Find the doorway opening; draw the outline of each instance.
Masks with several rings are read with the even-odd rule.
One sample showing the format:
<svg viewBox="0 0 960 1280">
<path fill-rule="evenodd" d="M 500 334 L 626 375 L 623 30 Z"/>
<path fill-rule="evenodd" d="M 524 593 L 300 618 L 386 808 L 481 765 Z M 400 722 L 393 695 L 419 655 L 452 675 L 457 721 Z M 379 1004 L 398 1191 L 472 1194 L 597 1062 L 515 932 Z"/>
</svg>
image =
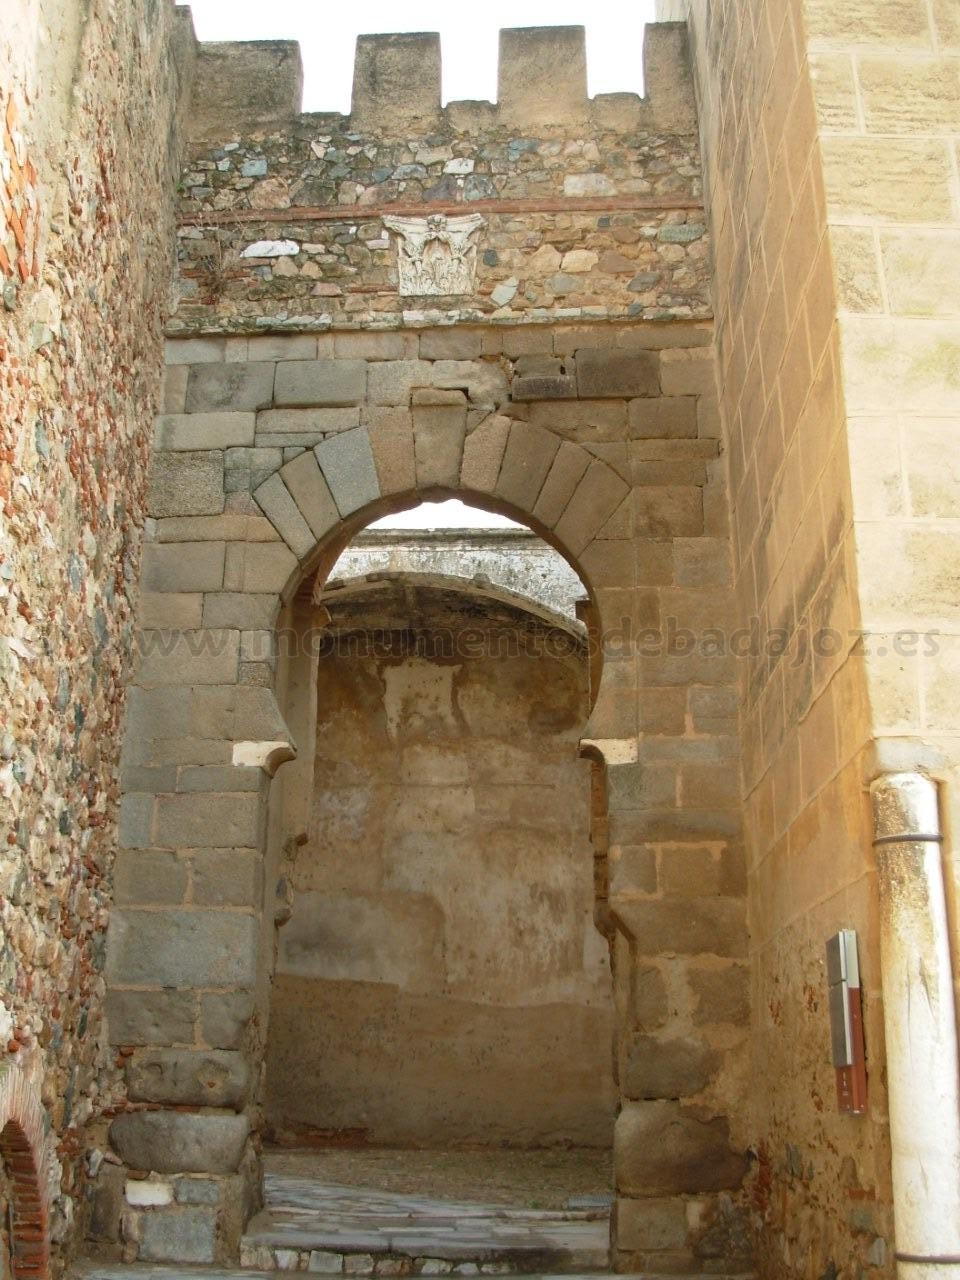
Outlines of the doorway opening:
<svg viewBox="0 0 960 1280">
<path fill-rule="evenodd" d="M 266 1212 L 250 1224 L 245 1244 L 249 1264 L 265 1266 L 284 1223 L 315 1252 L 336 1252 L 352 1270 L 387 1265 L 371 1246 L 373 1216 L 396 1218 L 396 1230 L 378 1236 L 398 1275 L 500 1265 L 606 1265 L 616 1091 L 613 1076 L 614 1007 L 608 939 L 604 935 L 597 769 L 578 749 L 591 704 L 591 666 L 585 585 L 561 555 L 522 525 L 446 502 L 376 522 L 357 535 L 322 581 L 305 582 L 293 606 L 293 633 L 313 640 L 289 665 L 285 703 L 301 753 L 286 775 L 276 871 L 281 903 L 267 1045 L 265 1112 L 274 1150 L 267 1153 Z M 515 1230 L 502 1230 L 507 1205 Z"/>
</svg>

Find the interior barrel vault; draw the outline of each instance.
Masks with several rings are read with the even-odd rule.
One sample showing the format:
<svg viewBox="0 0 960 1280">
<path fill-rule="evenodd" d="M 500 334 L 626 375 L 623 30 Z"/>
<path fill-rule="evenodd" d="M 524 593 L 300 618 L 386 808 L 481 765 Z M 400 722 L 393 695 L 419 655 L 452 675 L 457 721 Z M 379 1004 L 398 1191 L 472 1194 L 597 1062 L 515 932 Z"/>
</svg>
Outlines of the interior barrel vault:
<svg viewBox="0 0 960 1280">
<path fill-rule="evenodd" d="M 441 101 L 439 37 L 428 33 L 359 37 L 350 114 L 302 113 L 300 52 L 293 42 L 198 43 L 189 10 L 164 0 L 16 0 L 0 32 L 0 687 L 0 1218 L 2 1280 L 58 1275 L 77 1261 L 86 1280 L 300 1271 L 323 1275 L 631 1274 L 650 1280 L 944 1280 L 960 1259 L 960 1093 L 955 1012 L 958 326 L 956 158 L 960 32 L 951 0 L 660 0 L 643 45 L 645 92 L 588 95 L 582 27 L 503 30 L 496 102 Z M 416 533 L 423 504 L 451 500 L 478 514 L 472 530 Z"/>
</svg>

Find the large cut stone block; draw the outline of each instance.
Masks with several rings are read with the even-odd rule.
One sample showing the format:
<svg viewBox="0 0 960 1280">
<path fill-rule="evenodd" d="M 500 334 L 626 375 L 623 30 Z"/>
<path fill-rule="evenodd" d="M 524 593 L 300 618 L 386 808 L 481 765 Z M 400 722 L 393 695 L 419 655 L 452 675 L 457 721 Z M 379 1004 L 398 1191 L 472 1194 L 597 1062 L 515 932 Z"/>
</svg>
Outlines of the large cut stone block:
<svg viewBox="0 0 960 1280">
<path fill-rule="evenodd" d="M 198 1207 L 184 1207 L 159 1211 L 148 1211 L 141 1215 L 138 1257 L 141 1261 L 153 1261 L 184 1264 L 203 1264 L 216 1262 L 217 1228 L 217 1209 Z"/>
<path fill-rule="evenodd" d="M 581 124 L 586 120 L 588 110 L 585 35 L 583 26 L 508 28 L 500 31 L 498 86 L 498 107 L 501 124 L 513 129 L 532 130 L 544 125 Z"/>
<path fill-rule="evenodd" d="M 261 796 L 255 793 L 233 791 L 220 793 L 194 793 L 174 795 L 162 795 L 157 799 L 156 842 L 158 847 L 184 848 L 233 847 L 258 847 L 264 807 Z"/>
<path fill-rule="evenodd" d="M 678 897 L 652 901 L 618 900 L 615 905 L 617 917 L 628 936 L 635 939 L 640 953 L 649 956 L 669 954 L 682 955 L 712 954 L 727 958 L 740 958 L 746 954 L 747 940 L 744 903 L 740 899 L 693 897 Z"/>
<path fill-rule="evenodd" d="M 635 1035 L 628 1040 L 621 1077 L 621 1087 L 625 1096 L 634 1099 L 678 1099 L 699 1093 L 705 1088 L 718 1065 L 718 1053 L 703 1041 L 689 1037 L 660 1038 L 644 1035 Z"/>
<path fill-rule="evenodd" d="M 644 1252 L 683 1249 L 687 1243 L 688 1229 L 685 1203 L 678 1199 L 637 1199 L 619 1198 L 616 1204 L 616 1246 L 622 1250 Z"/>
<path fill-rule="evenodd" d="M 222 513 L 224 505 L 224 479 L 223 452 L 216 450 L 205 451 L 155 452 L 150 463 L 147 502 L 147 512 L 153 518 L 212 515 Z"/>
<path fill-rule="evenodd" d="M 213 1048 L 234 1048 L 240 1044 L 254 1012 L 254 997 L 247 991 L 205 993 L 201 998 L 201 1032 L 203 1040 Z"/>
<path fill-rule="evenodd" d="M 592 460 L 592 456 L 579 446 L 564 440 L 554 459 L 536 502 L 533 514 L 548 527 L 553 527 L 561 516 Z"/>
<path fill-rule="evenodd" d="M 341 515 L 345 516 L 376 500 L 380 495 L 375 463 L 368 433 L 365 427 L 331 437 L 316 446 L 314 452 Z"/>
<path fill-rule="evenodd" d="M 315 537 L 278 472 L 271 476 L 253 492 L 253 496 L 261 509 L 296 556 L 301 560 L 308 556 L 315 544 Z"/>
<path fill-rule="evenodd" d="M 221 631 L 198 630 L 173 633 L 144 631 L 139 638 L 139 664 L 136 674 L 136 683 L 146 689 L 162 685 L 177 686 L 233 684 L 237 680 L 239 656 L 240 632 L 235 630 Z"/>
<path fill-rule="evenodd" d="M 116 1045 L 162 1045 L 193 1041 L 197 1009 L 196 996 L 190 991 L 133 991 L 109 990 L 106 999 L 106 1012 L 110 1043 Z"/>
<path fill-rule="evenodd" d="M 128 1167 L 162 1173 L 232 1173 L 236 1171 L 244 1152 L 249 1132 L 249 1122 L 246 1116 L 207 1115 L 165 1111 L 127 1113 L 115 1119 L 110 1129 L 110 1143 Z"/>
<path fill-rule="evenodd" d="M 723 1116 L 703 1121 L 687 1113 L 674 1100 L 624 1104 L 615 1126 L 614 1151 L 616 1185 L 622 1194 L 641 1196 L 692 1194 L 735 1188 L 740 1185 L 748 1167 L 747 1157 L 730 1148 L 728 1123 Z"/>
<path fill-rule="evenodd" d="M 606 463 L 594 462 L 583 477 L 554 529 L 556 536 L 572 554 L 577 555 L 586 547 L 629 493 L 629 486 Z"/>
<path fill-rule="evenodd" d="M 312 451 L 306 451 L 283 467 L 282 477 L 301 513 L 318 541 L 339 522 L 340 516 L 335 502 L 322 473 L 315 455 Z"/>
<path fill-rule="evenodd" d="M 230 412 L 211 412 L 188 414 L 166 414 L 158 417 L 155 424 L 154 443 L 157 451 L 184 451 L 221 450 L 233 447 L 253 446 L 254 442 L 256 417 L 254 413 Z"/>
<path fill-rule="evenodd" d="M 660 373 L 659 358 L 655 353 L 601 348 L 579 348 L 576 353 L 578 390 L 581 397 L 654 397 L 660 395 Z"/>
<path fill-rule="evenodd" d="M 198 1051 L 183 1049 L 155 1049 L 128 1059 L 125 1072 L 128 1095 L 134 1101 L 176 1105 L 221 1107 L 239 1109 L 243 1107 L 249 1091 L 250 1071 L 245 1057 L 237 1052 L 208 1050 Z"/>
<path fill-rule="evenodd" d="M 480 422 L 466 437 L 464 445 L 460 479 L 462 487 L 482 493 L 492 493 L 496 486 L 511 427 L 511 419 L 501 415 L 491 414 Z"/>
<path fill-rule="evenodd" d="M 188 379 L 185 406 L 187 414 L 206 413 L 220 411 L 248 411 L 264 408 L 270 404 L 273 397 L 275 365 L 271 362 L 248 362 L 244 363 L 208 363 L 191 367 Z"/>
<path fill-rule="evenodd" d="M 108 980 L 120 984 L 172 987 L 202 987 L 252 984 L 256 977 L 257 923 L 253 916 L 215 911 L 155 911 L 121 910 L 113 913 L 109 932 L 107 966 Z"/>
<path fill-rule="evenodd" d="M 363 360 L 322 359 L 310 361 L 287 361 L 277 366 L 275 401 L 278 406 L 352 406 L 361 404 L 365 397 L 367 365 Z"/>
<path fill-rule="evenodd" d="M 219 590 L 223 585 L 225 543 L 210 541 L 205 542 L 160 544 L 148 543 L 143 550 L 141 586 L 143 590 L 155 592 L 202 592 Z"/>
<path fill-rule="evenodd" d="M 559 437 L 544 429 L 529 423 L 515 422 L 511 430 L 495 490 L 496 495 L 524 512 L 531 513 L 561 444 Z"/>
<path fill-rule="evenodd" d="M 455 489 L 459 477 L 466 426 L 466 403 L 462 393 L 437 392 L 438 396 L 457 396 L 460 403 L 423 403 L 419 402 L 426 393 L 415 393 L 415 402 L 412 412 L 415 454 L 416 482 L 419 489 L 441 486 Z"/>
</svg>

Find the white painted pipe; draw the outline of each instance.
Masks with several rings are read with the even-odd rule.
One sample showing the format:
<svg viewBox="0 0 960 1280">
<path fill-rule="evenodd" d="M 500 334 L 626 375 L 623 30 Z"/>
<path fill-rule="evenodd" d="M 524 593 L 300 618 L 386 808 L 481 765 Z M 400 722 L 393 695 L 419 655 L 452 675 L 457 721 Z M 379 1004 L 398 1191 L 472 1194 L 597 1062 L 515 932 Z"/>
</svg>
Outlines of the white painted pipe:
<svg viewBox="0 0 960 1280">
<path fill-rule="evenodd" d="M 881 969 L 886 1046 L 897 1267 L 900 1280 L 960 1280 L 960 1089 L 956 1018 L 942 866 L 937 785 L 918 772 L 882 775 L 872 785 L 881 928 Z"/>
</svg>

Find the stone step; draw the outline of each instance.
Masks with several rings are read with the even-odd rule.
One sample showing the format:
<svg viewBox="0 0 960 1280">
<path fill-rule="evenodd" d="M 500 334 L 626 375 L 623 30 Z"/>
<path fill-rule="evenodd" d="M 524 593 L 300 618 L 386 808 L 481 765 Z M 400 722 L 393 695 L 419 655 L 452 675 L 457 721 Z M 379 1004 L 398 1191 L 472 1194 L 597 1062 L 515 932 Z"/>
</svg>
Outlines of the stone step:
<svg viewBox="0 0 960 1280">
<path fill-rule="evenodd" d="M 240 1265 L 257 1270 L 303 1270 L 362 1276 L 556 1274 L 603 1271 L 609 1267 L 609 1205 L 599 1202 L 549 1210 L 449 1200 L 322 1182 L 315 1179 L 267 1173 L 264 1182 L 266 1208 L 251 1221 L 241 1242 Z"/>
</svg>

